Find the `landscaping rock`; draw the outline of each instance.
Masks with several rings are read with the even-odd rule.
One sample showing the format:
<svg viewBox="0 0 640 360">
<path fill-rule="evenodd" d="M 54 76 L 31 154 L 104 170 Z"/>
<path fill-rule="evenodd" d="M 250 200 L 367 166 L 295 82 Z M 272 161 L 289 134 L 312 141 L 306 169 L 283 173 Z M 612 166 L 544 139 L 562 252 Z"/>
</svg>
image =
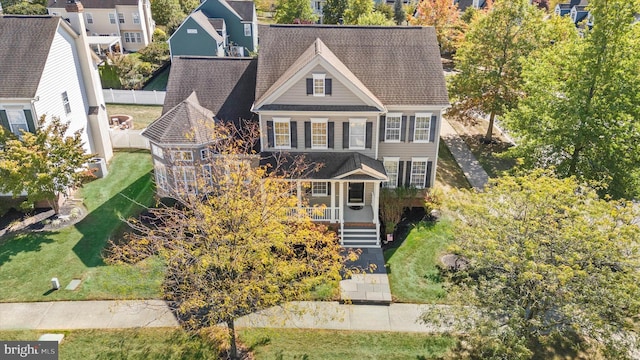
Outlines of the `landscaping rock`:
<svg viewBox="0 0 640 360">
<path fill-rule="evenodd" d="M 445 270 L 454 272 L 464 270 L 468 268 L 469 263 L 467 259 L 461 256 L 453 254 L 446 254 L 440 258 L 441 263 L 442 263 Z"/>
</svg>

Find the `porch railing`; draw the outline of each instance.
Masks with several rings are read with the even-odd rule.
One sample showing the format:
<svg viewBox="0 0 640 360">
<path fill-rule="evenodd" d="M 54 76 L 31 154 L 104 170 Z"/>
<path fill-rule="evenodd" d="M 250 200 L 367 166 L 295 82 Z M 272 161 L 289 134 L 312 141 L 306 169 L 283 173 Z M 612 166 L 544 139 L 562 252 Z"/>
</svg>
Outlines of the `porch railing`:
<svg viewBox="0 0 640 360">
<path fill-rule="evenodd" d="M 296 207 L 287 209 L 287 216 L 294 217 L 304 215 L 309 216 L 312 220 L 317 221 L 329 221 L 339 219 L 339 208 L 321 207 Z M 335 215 L 332 218 L 332 213 Z"/>
</svg>

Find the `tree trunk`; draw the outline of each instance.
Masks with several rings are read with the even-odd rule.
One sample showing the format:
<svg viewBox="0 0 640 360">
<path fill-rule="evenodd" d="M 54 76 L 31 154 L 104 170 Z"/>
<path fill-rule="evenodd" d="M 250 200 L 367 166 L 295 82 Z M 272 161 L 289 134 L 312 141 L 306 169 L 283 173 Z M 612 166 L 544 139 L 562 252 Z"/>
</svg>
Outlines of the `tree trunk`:
<svg viewBox="0 0 640 360">
<path fill-rule="evenodd" d="M 485 143 L 489 144 L 493 141 L 492 136 L 494 124 L 495 116 L 495 111 L 492 110 L 490 114 L 488 129 L 486 134 L 484 140 Z"/>
<path fill-rule="evenodd" d="M 575 175 L 576 173 L 577 166 L 580 150 L 581 149 L 577 146 L 576 146 L 571 156 L 569 171 L 568 175 Z"/>
<path fill-rule="evenodd" d="M 52 199 L 48 199 L 47 201 L 54 211 L 55 215 L 57 215 L 60 213 L 60 209 L 58 196 L 54 196 L 54 198 Z"/>
<path fill-rule="evenodd" d="M 235 328 L 233 319 L 228 319 L 226 322 L 228 326 L 228 329 L 230 337 L 230 359 L 234 360 L 239 359 L 238 357 L 236 339 Z"/>
</svg>

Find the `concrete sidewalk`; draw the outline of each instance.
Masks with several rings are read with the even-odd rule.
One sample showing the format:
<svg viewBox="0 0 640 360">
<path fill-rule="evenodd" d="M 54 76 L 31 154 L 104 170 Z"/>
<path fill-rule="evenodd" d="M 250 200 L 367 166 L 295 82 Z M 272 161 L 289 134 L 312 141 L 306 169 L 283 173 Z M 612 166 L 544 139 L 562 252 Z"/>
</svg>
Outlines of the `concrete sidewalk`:
<svg viewBox="0 0 640 360">
<path fill-rule="evenodd" d="M 488 175 L 472 153 L 464 141 L 446 119 L 442 117 L 442 122 L 440 136 L 450 151 L 472 187 L 477 190 L 482 190 L 489 179 Z"/>
<path fill-rule="evenodd" d="M 0 303 L 0 330 L 22 329 L 53 330 L 82 329 L 102 329 L 152 327 L 177 327 L 178 323 L 163 300 L 149 300 L 147 301 L 80 301 L 21 303 Z M 351 330 L 368 330 L 381 331 L 437 333 L 449 330 L 445 328 L 422 324 L 419 320 L 420 315 L 431 307 L 428 305 L 406 304 L 392 304 L 387 306 L 375 305 L 351 305 L 334 302 L 293 302 L 280 307 L 275 307 L 237 319 L 236 326 L 243 327 L 296 328 Z"/>
</svg>

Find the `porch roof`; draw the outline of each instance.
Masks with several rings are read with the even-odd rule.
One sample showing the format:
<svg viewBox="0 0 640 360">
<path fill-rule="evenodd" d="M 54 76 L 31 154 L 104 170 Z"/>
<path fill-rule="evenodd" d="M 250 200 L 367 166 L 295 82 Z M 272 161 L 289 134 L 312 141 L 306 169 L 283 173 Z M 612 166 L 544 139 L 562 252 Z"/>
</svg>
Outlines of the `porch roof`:
<svg viewBox="0 0 640 360">
<path fill-rule="evenodd" d="M 261 165 L 269 165 L 275 169 L 279 164 L 282 170 L 288 170 L 301 160 L 306 164 L 310 166 L 309 170 L 305 172 L 297 178 L 303 179 L 318 180 L 346 179 L 344 180 L 375 180 L 384 181 L 388 180 L 383 163 L 379 161 L 360 153 L 354 152 L 300 152 L 284 154 L 283 153 L 263 152 L 261 158 Z"/>
</svg>

